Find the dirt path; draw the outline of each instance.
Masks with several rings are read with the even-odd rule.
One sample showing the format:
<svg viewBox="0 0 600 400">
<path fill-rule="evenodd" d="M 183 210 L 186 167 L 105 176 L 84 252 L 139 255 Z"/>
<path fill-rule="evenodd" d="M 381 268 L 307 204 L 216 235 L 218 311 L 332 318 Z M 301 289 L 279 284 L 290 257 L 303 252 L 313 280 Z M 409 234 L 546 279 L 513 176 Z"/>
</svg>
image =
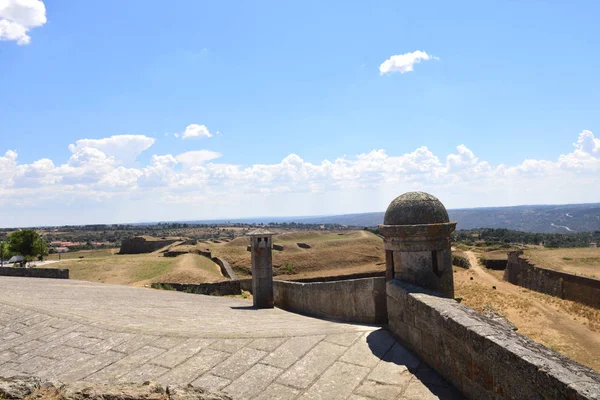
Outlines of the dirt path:
<svg viewBox="0 0 600 400">
<path fill-rule="evenodd" d="M 474 253 L 470 251 L 465 252 L 472 266 L 467 272 L 472 272 L 473 284 L 481 284 L 485 287 L 491 289 L 499 295 L 511 298 L 507 303 L 502 311 L 510 321 L 519 328 L 519 332 L 526 335 L 575 359 L 600 371 L 600 333 L 591 329 L 586 324 L 586 318 L 579 318 L 573 313 L 569 313 L 559 304 L 566 301 L 534 292 L 499 279 L 484 270 L 480 265 Z M 514 307 L 516 303 L 521 307 Z M 492 289 L 493 285 L 497 289 Z"/>
</svg>

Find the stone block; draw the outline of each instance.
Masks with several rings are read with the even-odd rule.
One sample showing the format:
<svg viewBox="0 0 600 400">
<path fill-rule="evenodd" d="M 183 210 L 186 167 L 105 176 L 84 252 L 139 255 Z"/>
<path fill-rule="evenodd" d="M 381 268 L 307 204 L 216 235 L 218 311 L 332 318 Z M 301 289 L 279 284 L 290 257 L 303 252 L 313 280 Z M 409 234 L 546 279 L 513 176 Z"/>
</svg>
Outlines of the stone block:
<svg viewBox="0 0 600 400">
<path fill-rule="evenodd" d="M 347 399 L 368 373 L 368 368 L 342 362 L 336 362 L 320 376 L 318 380 L 303 394 L 303 399 L 316 400 L 324 400 Z"/>
<path fill-rule="evenodd" d="M 237 379 L 238 377 L 268 354 L 266 352 L 254 349 L 244 348 L 235 353 L 222 363 L 218 365 L 211 370 L 211 374 L 231 380 Z"/>
<path fill-rule="evenodd" d="M 302 337 L 292 337 L 274 351 L 263 359 L 262 363 L 285 369 L 289 368 L 293 364 L 306 354 L 311 349 L 326 337 L 324 336 L 306 336 Z"/>
<path fill-rule="evenodd" d="M 283 372 L 283 370 L 272 366 L 261 364 L 256 364 L 228 386 L 223 391 L 234 398 L 245 399 L 253 398 L 265 390 L 270 385 L 273 380 Z"/>
<path fill-rule="evenodd" d="M 203 349 L 197 354 L 171 370 L 159 378 L 159 382 L 163 384 L 188 384 L 193 382 L 200 376 L 224 361 L 231 356 L 229 353 L 218 351 L 211 349 Z"/>
<path fill-rule="evenodd" d="M 311 350 L 301 359 L 290 368 L 278 379 L 278 383 L 300 389 L 305 389 L 309 387 L 313 381 L 332 365 L 347 349 L 346 347 L 325 342 L 321 342 Z"/>
</svg>

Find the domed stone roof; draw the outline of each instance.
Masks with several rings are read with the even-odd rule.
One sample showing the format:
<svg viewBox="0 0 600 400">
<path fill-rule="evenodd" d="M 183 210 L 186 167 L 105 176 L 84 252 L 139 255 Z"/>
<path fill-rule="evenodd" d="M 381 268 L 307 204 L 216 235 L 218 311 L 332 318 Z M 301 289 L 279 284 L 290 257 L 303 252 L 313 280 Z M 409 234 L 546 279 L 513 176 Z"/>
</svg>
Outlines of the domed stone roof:
<svg viewBox="0 0 600 400">
<path fill-rule="evenodd" d="M 409 192 L 399 196 L 391 202 L 386 211 L 384 219 L 384 225 L 416 225 L 446 223 L 450 222 L 446 208 L 436 197 L 424 192 Z"/>
</svg>

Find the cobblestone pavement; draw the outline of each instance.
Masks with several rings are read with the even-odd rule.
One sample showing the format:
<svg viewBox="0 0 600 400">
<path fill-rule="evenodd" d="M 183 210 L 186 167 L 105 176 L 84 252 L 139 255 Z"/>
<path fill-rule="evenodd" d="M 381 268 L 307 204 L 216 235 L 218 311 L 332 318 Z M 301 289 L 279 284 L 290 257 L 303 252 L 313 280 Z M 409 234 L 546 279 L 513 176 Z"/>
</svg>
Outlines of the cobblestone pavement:
<svg viewBox="0 0 600 400">
<path fill-rule="evenodd" d="M 375 327 L 339 323 L 306 317 L 280 310 L 252 310 L 248 301 L 229 298 L 215 297 L 67 280 L 0 277 L 0 376 L 33 375 L 52 381 L 134 382 L 152 380 L 165 384 L 188 384 L 228 393 L 235 399 L 461 399 L 456 391 L 393 338 L 386 330 Z"/>
</svg>

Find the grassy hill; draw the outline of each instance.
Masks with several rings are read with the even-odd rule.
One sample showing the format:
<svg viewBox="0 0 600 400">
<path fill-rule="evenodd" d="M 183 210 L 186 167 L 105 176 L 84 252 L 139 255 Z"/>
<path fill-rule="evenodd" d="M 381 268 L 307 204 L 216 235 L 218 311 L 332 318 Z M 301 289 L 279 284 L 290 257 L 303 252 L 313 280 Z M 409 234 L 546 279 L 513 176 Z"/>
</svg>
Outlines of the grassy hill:
<svg viewBox="0 0 600 400">
<path fill-rule="evenodd" d="M 283 251 L 273 250 L 274 274 L 281 277 L 292 276 L 296 278 L 302 277 L 323 276 L 361 272 L 384 271 L 385 265 L 383 243 L 382 239 L 372 233 L 363 231 L 324 232 L 311 231 L 303 232 L 282 233 L 274 236 L 274 244 L 283 246 Z M 251 255 L 247 248 L 250 243 L 249 237 L 240 237 L 226 243 L 199 243 L 199 247 L 203 249 L 210 249 L 214 255 L 222 257 L 227 260 L 240 276 L 250 276 L 251 264 Z M 300 248 L 296 243 L 304 243 L 310 245 L 308 249 Z"/>
</svg>

